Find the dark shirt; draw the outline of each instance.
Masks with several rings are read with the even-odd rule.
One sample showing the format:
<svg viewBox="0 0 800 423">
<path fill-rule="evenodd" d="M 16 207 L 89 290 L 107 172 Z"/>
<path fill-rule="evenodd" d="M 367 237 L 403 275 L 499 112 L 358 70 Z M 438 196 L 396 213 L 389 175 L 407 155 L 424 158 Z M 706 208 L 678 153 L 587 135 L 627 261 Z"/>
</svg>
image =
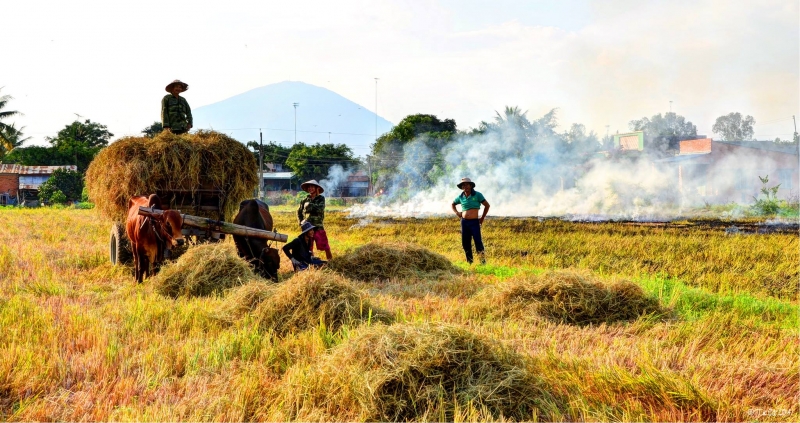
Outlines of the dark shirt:
<svg viewBox="0 0 800 423">
<path fill-rule="evenodd" d="M 161 111 L 162 125 L 165 128 L 170 128 L 174 131 L 181 131 L 188 130 L 188 127 L 193 125 L 193 118 L 191 113 L 191 109 L 184 97 L 176 97 L 171 94 L 167 94 L 162 100 L 162 107 Z"/>
<path fill-rule="evenodd" d="M 310 223 L 320 229 L 324 229 L 323 225 L 325 205 L 325 197 L 321 194 L 312 199 L 310 195 L 305 197 L 301 202 L 298 208 L 297 213 L 298 221 L 301 222 L 304 220 Z"/>
<path fill-rule="evenodd" d="M 295 258 L 294 259 L 307 264 L 311 263 L 312 253 L 311 255 L 310 246 L 305 242 L 305 237 L 302 235 L 283 246 L 283 251 L 289 259 Z"/>
</svg>

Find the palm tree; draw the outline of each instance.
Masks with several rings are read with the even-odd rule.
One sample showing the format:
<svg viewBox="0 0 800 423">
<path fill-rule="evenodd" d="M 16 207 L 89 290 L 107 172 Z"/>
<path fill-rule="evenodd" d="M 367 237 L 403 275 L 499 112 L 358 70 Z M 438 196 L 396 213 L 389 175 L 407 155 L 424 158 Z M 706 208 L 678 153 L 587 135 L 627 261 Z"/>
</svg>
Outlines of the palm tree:
<svg viewBox="0 0 800 423">
<path fill-rule="evenodd" d="M 21 114 L 19 111 L 4 111 L 9 101 L 14 98 L 9 95 L 0 96 L 0 145 L 9 152 L 10 150 L 9 146 L 13 145 L 15 142 L 19 142 L 19 146 L 25 139 L 18 141 L 22 134 L 20 130 L 15 129 L 13 124 L 9 125 L 2 121 L 13 116 Z M 15 140 L 11 141 L 15 134 L 18 136 Z M 2 90 L 1 86 L 0 90 Z"/>
<path fill-rule="evenodd" d="M 0 150 L 4 150 L 6 154 L 10 152 L 15 148 L 22 146 L 23 143 L 30 139 L 30 137 L 24 137 L 23 133 L 24 127 L 17 129 L 13 123 L 10 125 L 3 125 L 4 127 L 0 129 Z"/>
<path fill-rule="evenodd" d="M 511 107 L 505 106 L 504 112 L 502 115 L 496 111 L 495 122 L 496 124 L 501 125 L 504 123 L 512 123 L 517 125 L 523 127 L 530 123 L 527 118 L 527 111 L 523 112 L 521 110 L 518 106 Z"/>
<path fill-rule="evenodd" d="M 9 95 L 0 96 L 0 131 L 5 129 L 9 126 L 1 121 L 5 120 L 10 117 L 21 114 L 20 112 L 16 111 L 5 111 L 3 110 L 7 105 L 8 102 L 14 98 Z M 3 87 L 0 87 L 1 91 Z"/>
</svg>

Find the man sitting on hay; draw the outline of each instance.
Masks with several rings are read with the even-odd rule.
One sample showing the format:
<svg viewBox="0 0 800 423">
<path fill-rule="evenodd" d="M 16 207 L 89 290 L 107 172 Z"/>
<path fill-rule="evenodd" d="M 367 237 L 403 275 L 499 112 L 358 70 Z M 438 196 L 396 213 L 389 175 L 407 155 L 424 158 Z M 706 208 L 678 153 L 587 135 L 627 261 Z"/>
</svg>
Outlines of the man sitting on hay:
<svg viewBox="0 0 800 423">
<path fill-rule="evenodd" d="M 328 263 L 312 255 L 310 246 L 314 239 L 315 231 L 316 227 L 309 222 L 303 222 L 301 226 L 302 231 L 299 236 L 282 247 L 283 251 L 292 263 L 295 271 L 300 271 L 308 269 L 310 267 L 322 267 Z"/>
<path fill-rule="evenodd" d="M 180 93 L 188 90 L 188 85 L 180 80 L 176 80 L 166 86 L 166 91 L 170 93 L 162 99 L 161 116 L 163 129 L 168 130 L 175 134 L 185 134 L 193 127 L 193 120 L 190 107 L 186 99 L 180 96 Z"/>
</svg>

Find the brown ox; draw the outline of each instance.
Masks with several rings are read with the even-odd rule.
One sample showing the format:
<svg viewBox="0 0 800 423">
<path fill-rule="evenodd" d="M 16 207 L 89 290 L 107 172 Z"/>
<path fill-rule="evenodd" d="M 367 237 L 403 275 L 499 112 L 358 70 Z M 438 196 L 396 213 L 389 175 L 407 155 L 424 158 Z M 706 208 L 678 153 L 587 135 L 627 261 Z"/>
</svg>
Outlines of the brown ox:
<svg viewBox="0 0 800 423">
<path fill-rule="evenodd" d="M 153 265 L 153 275 L 157 270 L 157 265 L 168 255 L 170 247 L 183 244 L 183 237 L 181 230 L 183 219 L 180 213 L 174 210 L 164 210 L 163 214 L 156 218 L 142 216 L 138 214 L 140 206 L 162 209 L 160 198 L 154 194 L 148 197 L 142 196 L 132 197 L 129 201 L 129 211 L 126 224 L 126 232 L 131 244 L 135 266 L 135 274 L 137 283 L 142 283 L 143 279 L 150 276 L 150 269 Z"/>
</svg>

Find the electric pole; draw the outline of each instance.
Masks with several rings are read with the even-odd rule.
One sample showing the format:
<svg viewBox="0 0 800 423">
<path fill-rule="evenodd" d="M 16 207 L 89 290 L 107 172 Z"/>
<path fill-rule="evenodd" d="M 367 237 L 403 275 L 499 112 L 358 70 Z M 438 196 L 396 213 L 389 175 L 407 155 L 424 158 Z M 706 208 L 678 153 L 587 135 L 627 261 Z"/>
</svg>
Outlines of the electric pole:
<svg viewBox="0 0 800 423">
<path fill-rule="evenodd" d="M 259 131 L 260 140 L 259 155 L 259 198 L 263 199 L 264 193 L 263 165 L 263 136 L 260 128 Z"/>
<path fill-rule="evenodd" d="M 378 82 L 379 78 L 374 78 L 375 80 L 375 140 L 377 143 L 377 138 L 378 112 Z"/>
<path fill-rule="evenodd" d="M 297 131 L 297 124 L 296 126 L 297 121 L 296 116 L 297 118 L 296 112 L 297 108 L 299 105 L 299 103 L 295 102 L 294 104 L 293 102 L 294 112 L 294 142 L 296 145 L 297 141 L 296 135 Z"/>
<path fill-rule="evenodd" d="M 672 111 L 672 102 L 671 100 L 669 101 L 670 107 L 670 114 Z"/>
</svg>

